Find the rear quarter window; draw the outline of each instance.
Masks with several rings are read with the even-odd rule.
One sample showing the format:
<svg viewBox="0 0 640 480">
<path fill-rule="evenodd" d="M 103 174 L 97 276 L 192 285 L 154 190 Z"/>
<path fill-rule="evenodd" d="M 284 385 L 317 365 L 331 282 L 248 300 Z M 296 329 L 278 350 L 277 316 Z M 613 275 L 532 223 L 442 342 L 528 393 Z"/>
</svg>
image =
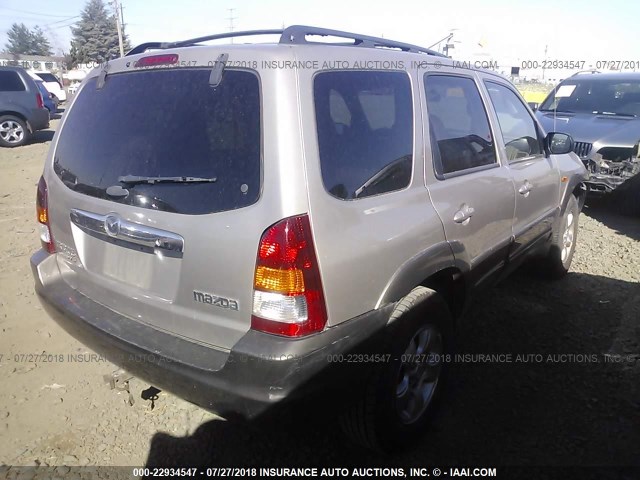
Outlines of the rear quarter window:
<svg viewBox="0 0 640 480">
<path fill-rule="evenodd" d="M 61 132 L 54 159 L 54 169 L 60 179 L 71 189 L 88 195 L 146 208 L 186 214 L 204 214 L 241 208 L 255 203 L 259 199 L 261 184 L 261 125 L 259 80 L 256 74 L 244 71 L 226 70 L 219 86 L 214 88 L 209 85 L 210 69 L 176 69 L 134 72 L 108 75 L 102 89 L 96 89 L 96 78 L 90 79 L 78 95 Z M 216 178 L 215 183 L 163 183 L 127 185 L 120 178 L 128 175 L 158 177 L 189 177 Z M 128 194 L 115 197 L 108 194 L 107 189 L 114 186 L 124 188 Z"/>
<path fill-rule="evenodd" d="M 413 160 L 413 111 L 411 86 L 408 76 L 402 72 L 350 71 L 321 72 L 314 78 L 314 96 L 320 161 L 324 187 L 331 195 L 344 200 L 352 200 L 399 190 L 408 186 L 411 180 Z"/>
<path fill-rule="evenodd" d="M 7 92 L 25 91 L 26 88 L 24 83 L 17 72 L 13 71 L 0 71 L 0 91 Z"/>
</svg>

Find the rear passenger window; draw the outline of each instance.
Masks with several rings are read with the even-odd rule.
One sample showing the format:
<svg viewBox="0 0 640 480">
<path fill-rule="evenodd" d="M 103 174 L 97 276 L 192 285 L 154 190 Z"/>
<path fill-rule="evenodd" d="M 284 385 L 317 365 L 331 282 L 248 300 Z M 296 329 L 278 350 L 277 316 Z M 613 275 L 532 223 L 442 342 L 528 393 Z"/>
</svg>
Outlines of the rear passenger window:
<svg viewBox="0 0 640 480">
<path fill-rule="evenodd" d="M 497 115 L 506 149 L 508 160 L 512 161 L 543 153 L 542 146 L 537 133 L 535 123 L 524 104 L 511 89 L 493 82 L 485 82 Z"/>
<path fill-rule="evenodd" d="M 322 72 L 316 76 L 314 82 L 314 95 L 322 176 L 325 187 L 330 194 L 341 199 L 356 199 L 402 189 L 409 185 L 412 173 L 413 155 L 413 114 L 411 88 L 408 75 L 398 72 L 339 72 Z"/>
<path fill-rule="evenodd" d="M 487 165 L 497 164 L 494 142 L 485 109 L 475 82 L 470 78 L 457 76 L 437 75 L 425 75 L 425 84 L 434 167 L 437 175 L 449 174 Z"/>
<path fill-rule="evenodd" d="M 25 91 L 26 89 L 24 84 L 20 78 L 17 72 L 13 71 L 0 71 L 0 90 L 5 92 L 10 91 Z"/>
</svg>

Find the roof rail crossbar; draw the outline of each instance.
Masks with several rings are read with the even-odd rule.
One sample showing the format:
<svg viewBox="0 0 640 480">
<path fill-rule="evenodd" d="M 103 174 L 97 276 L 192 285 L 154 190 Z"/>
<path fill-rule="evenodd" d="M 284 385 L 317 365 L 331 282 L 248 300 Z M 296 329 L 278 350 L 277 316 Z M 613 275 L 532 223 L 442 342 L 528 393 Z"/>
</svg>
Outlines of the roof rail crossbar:
<svg viewBox="0 0 640 480">
<path fill-rule="evenodd" d="M 245 36 L 268 35 L 279 35 L 283 33 L 283 29 L 267 29 L 263 30 L 258 30 L 244 31 L 230 32 L 219 34 L 209 35 L 170 43 L 168 48 L 170 48 L 193 45 L 201 42 L 220 39 L 240 37 Z"/>
<path fill-rule="evenodd" d="M 210 35 L 174 42 L 148 42 L 137 46 L 127 53 L 127 56 L 142 53 L 149 49 L 161 49 L 191 46 L 206 41 L 247 36 L 268 35 L 280 35 L 280 44 L 310 44 L 354 46 L 374 48 L 378 47 L 395 48 L 407 52 L 422 53 L 447 58 L 445 55 L 430 49 L 406 43 L 394 41 L 382 38 L 329 29 L 300 25 L 294 25 L 283 29 L 241 31 Z M 311 35 L 320 36 L 330 36 L 354 40 L 353 43 L 344 43 L 332 44 L 308 41 L 306 37 Z"/>
<path fill-rule="evenodd" d="M 127 56 L 142 53 L 149 49 L 163 49 L 190 46 L 196 45 L 201 42 L 213 40 L 240 37 L 244 36 L 267 35 L 279 35 L 283 33 L 283 29 L 273 29 L 269 30 L 262 30 L 242 31 L 230 32 L 219 34 L 210 35 L 189 39 L 173 42 L 151 42 L 142 44 L 137 46 L 127 53 Z"/>
<path fill-rule="evenodd" d="M 587 73 L 592 74 L 596 74 L 603 73 L 596 69 L 587 69 L 585 70 L 581 70 L 574 73 L 571 77 L 576 76 L 581 74 L 585 74 Z"/>
<path fill-rule="evenodd" d="M 285 44 L 312 44 L 316 43 L 325 44 L 320 42 L 311 42 L 306 39 L 306 36 L 314 35 L 317 36 L 330 36 L 351 39 L 354 41 L 353 46 L 397 48 L 403 51 L 418 53 L 424 53 L 441 57 L 447 57 L 445 55 L 430 49 L 406 43 L 390 40 L 383 38 L 357 34 L 343 31 L 300 25 L 293 25 L 285 29 L 282 33 L 280 43 Z"/>
</svg>

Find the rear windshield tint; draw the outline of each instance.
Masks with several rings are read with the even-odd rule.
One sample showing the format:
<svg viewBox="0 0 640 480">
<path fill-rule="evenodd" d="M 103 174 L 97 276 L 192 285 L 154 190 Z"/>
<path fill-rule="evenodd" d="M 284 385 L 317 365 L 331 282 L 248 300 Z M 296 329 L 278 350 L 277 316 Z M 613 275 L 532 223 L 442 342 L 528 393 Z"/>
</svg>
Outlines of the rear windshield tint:
<svg viewBox="0 0 640 480">
<path fill-rule="evenodd" d="M 226 70 L 221 83 L 215 89 L 209 85 L 210 69 L 178 69 L 107 75 L 103 88 L 97 90 L 95 78 L 88 81 L 79 94 L 69 113 L 62 129 L 55 154 L 54 169 L 60 179 L 71 189 L 92 196 L 140 207 L 185 214 L 204 214 L 241 208 L 256 203 L 260 193 L 261 169 L 261 139 L 259 79 L 251 72 Z M 122 183 L 123 176 L 216 178 L 216 182 L 198 183 Z"/>
</svg>

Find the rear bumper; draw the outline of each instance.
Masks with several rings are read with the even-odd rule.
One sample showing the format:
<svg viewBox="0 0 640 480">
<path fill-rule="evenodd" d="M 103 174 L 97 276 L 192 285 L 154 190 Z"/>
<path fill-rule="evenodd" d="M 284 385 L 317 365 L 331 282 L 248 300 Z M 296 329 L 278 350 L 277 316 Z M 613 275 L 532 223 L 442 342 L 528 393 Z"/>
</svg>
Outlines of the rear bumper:
<svg viewBox="0 0 640 480">
<path fill-rule="evenodd" d="M 45 107 L 32 110 L 32 114 L 28 120 L 31 128 L 34 132 L 40 130 L 44 129 L 49 127 L 49 123 L 50 119 L 49 112 Z"/>
<path fill-rule="evenodd" d="M 293 340 L 249 330 L 230 351 L 223 351 L 201 345 L 156 329 L 123 316 L 95 302 L 68 286 L 60 274 L 55 256 L 40 250 L 31 257 L 36 291 L 44 308 L 55 321 L 74 337 L 93 350 L 125 370 L 159 388 L 165 389 L 206 409 L 226 417 L 239 416 L 246 419 L 255 418 L 291 400 L 327 390 L 327 387 L 349 384 L 362 377 L 362 365 L 344 362 L 335 362 L 335 355 L 344 355 L 352 352 L 376 350 L 371 346 L 381 334 L 391 311 L 392 305 L 368 313 L 315 335 L 303 339 Z"/>
</svg>

